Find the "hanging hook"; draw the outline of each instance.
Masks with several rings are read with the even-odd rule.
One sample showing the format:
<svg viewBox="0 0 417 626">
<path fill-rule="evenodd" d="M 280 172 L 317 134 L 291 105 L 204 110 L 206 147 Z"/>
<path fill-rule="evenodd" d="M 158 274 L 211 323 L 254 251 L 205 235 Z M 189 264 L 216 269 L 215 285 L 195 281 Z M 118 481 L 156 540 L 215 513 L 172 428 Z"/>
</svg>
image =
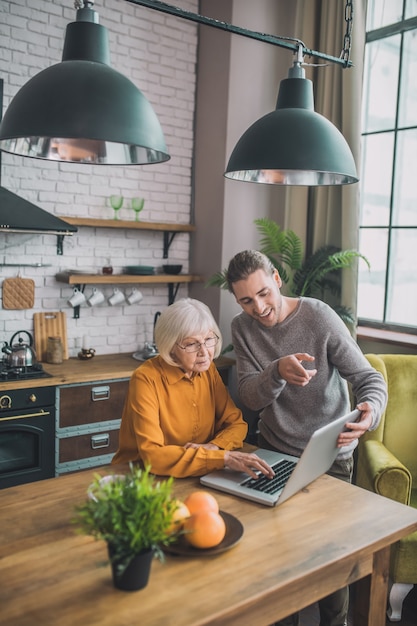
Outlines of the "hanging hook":
<svg viewBox="0 0 417 626">
<path fill-rule="evenodd" d="M 296 60 L 294 63 L 301 67 L 304 61 L 304 48 L 302 43 L 301 41 L 298 45 L 296 55 Z"/>
<path fill-rule="evenodd" d="M 305 72 L 302 66 L 304 62 L 304 47 L 302 42 L 298 41 L 297 49 L 294 53 L 295 59 L 292 66 L 289 70 L 288 75 L 289 78 L 305 78 Z"/>
</svg>

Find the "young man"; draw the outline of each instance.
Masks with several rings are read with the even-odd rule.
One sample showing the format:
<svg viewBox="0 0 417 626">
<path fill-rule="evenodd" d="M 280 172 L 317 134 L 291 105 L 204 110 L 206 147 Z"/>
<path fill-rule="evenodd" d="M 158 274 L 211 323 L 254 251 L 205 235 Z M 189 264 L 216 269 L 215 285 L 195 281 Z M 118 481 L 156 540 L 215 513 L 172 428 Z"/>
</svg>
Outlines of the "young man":
<svg viewBox="0 0 417 626">
<path fill-rule="evenodd" d="M 387 401 L 386 386 L 382 376 L 371 367 L 338 315 L 327 304 L 312 298 L 283 296 L 280 291 L 282 282 L 278 272 L 266 256 L 257 251 L 247 250 L 237 254 L 230 261 L 227 272 L 228 287 L 243 311 L 232 320 L 232 338 L 237 361 L 238 386 L 240 398 L 248 408 L 260 412 L 259 427 L 259 445 L 293 455 L 300 456 L 313 432 L 321 426 L 350 411 L 349 383 L 361 416 L 357 422 L 348 424 L 349 430 L 340 435 L 338 441 L 340 452 L 328 474 L 350 482 L 353 469 L 353 452 L 361 435 L 377 426 Z M 319 602 L 321 626 L 343 626 L 347 623 L 348 589 L 344 588 Z M 280 626 L 298 624 L 298 614 L 279 622 Z"/>
</svg>

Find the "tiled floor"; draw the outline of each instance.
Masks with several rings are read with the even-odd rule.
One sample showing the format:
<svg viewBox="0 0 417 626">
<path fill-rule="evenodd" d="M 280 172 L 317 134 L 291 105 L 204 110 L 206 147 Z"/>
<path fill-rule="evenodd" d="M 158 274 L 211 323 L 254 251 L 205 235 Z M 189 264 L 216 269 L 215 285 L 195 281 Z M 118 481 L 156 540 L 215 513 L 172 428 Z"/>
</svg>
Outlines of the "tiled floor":
<svg viewBox="0 0 417 626">
<path fill-rule="evenodd" d="M 416 585 L 404 600 L 402 619 L 400 622 L 390 622 L 387 617 L 386 624 L 380 626 L 417 626 L 417 587 Z M 319 626 L 319 617 L 317 607 L 315 604 L 310 607 L 308 607 L 301 612 L 301 621 L 300 626 Z M 351 618 L 349 619 L 348 626 L 355 626 Z"/>
</svg>

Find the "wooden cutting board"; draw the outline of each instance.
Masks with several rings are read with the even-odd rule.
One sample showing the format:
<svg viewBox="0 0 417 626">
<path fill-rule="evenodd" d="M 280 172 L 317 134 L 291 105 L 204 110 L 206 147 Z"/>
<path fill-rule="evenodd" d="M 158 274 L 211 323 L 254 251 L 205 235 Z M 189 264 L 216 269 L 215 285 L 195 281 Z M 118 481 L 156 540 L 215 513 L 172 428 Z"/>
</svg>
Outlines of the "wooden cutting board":
<svg viewBox="0 0 417 626">
<path fill-rule="evenodd" d="M 65 312 L 45 312 L 43 313 L 34 313 L 34 347 L 36 352 L 37 360 L 41 362 L 46 362 L 47 339 L 51 336 L 60 337 L 63 345 L 63 359 L 69 359 L 67 336 L 67 321 Z"/>
</svg>

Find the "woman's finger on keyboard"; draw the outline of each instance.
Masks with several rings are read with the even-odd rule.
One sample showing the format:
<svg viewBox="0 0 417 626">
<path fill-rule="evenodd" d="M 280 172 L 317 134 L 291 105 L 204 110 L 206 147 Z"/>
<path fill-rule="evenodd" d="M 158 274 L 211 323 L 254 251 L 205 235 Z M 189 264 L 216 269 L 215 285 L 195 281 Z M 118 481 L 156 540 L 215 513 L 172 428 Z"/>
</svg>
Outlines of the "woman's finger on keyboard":
<svg viewBox="0 0 417 626">
<path fill-rule="evenodd" d="M 226 451 L 224 459 L 225 467 L 235 470 L 244 472 L 254 478 L 259 477 L 259 472 L 270 478 L 274 477 L 274 473 L 271 467 L 263 460 L 253 453 L 247 453 L 236 451 Z"/>
</svg>

